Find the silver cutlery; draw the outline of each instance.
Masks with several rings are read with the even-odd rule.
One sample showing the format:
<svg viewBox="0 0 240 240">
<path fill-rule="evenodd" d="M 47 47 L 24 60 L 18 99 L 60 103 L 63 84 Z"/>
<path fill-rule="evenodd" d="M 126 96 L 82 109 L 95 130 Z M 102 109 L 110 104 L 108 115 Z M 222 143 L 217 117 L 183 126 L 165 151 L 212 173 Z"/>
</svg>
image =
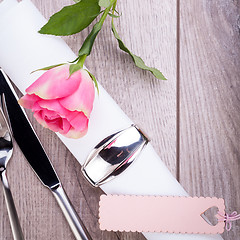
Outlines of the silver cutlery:
<svg viewBox="0 0 240 240">
<path fill-rule="evenodd" d="M 13 148 L 12 139 L 9 126 L 7 122 L 7 114 L 6 110 L 4 115 L 4 113 L 5 99 L 3 93 L 1 96 L 0 117 L 0 177 L 2 182 L 4 195 L 5 199 L 11 227 L 14 240 L 22 240 L 24 239 L 22 231 L 17 213 L 12 195 L 7 178 L 6 173 L 7 165 L 11 157 L 13 152 Z"/>
<path fill-rule="evenodd" d="M 26 114 L 22 107 L 18 103 L 18 98 L 8 78 L 2 69 L 0 69 L 0 94 L 4 92 L 6 99 L 6 103 L 9 117 L 14 138 L 34 171 L 39 178 L 43 185 L 48 188 L 52 193 L 56 199 L 76 239 L 81 240 L 90 240 L 92 239 L 83 223 L 76 212 L 67 196 L 57 175 L 35 132 L 31 124 L 28 119 Z"/>
</svg>

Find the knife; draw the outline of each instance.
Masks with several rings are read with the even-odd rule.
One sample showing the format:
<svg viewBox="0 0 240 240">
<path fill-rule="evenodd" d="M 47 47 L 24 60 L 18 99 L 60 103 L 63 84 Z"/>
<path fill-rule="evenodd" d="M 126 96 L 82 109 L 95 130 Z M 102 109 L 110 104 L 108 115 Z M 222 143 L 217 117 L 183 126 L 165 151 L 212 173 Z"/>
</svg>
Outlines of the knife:
<svg viewBox="0 0 240 240">
<path fill-rule="evenodd" d="M 92 240 L 92 239 L 83 223 L 76 212 L 66 194 L 58 177 L 33 128 L 27 117 L 27 116 L 24 110 L 18 103 L 18 98 L 10 81 L 4 71 L 0 67 L 0 94 L 4 93 L 5 95 L 7 108 L 13 135 L 21 150 L 34 171 L 44 186 L 49 188 L 53 194 L 57 201 L 74 235 L 77 240 Z"/>
</svg>

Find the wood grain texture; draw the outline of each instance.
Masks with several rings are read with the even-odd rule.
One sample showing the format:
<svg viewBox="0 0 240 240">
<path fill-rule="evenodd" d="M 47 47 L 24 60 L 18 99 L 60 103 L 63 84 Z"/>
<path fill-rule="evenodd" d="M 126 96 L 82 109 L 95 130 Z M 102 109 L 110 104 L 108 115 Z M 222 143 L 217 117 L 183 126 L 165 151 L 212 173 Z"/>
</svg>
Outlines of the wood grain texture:
<svg viewBox="0 0 240 240">
<path fill-rule="evenodd" d="M 127 45 L 136 54 L 140 54 L 147 64 L 159 68 L 168 78 L 168 82 L 156 80 L 151 74 L 136 68 L 129 57 L 118 49 L 116 40 L 112 36 L 110 29 L 110 21 L 108 20 L 96 41 L 91 55 L 87 60 L 86 65 L 93 73 L 104 87 L 133 121 L 140 124 L 152 139 L 152 143 L 159 154 L 175 176 L 176 166 L 176 86 L 176 9 L 175 0 L 151 0 L 146 2 L 144 9 L 137 0 L 128 0 L 118 2 L 118 9 L 123 15 L 120 19 L 116 19 L 116 27 Z M 45 240 L 50 239 L 69 240 L 74 238 L 55 200 L 48 189 L 44 188 L 33 173 L 16 144 L 13 158 L 9 164 L 8 175 L 24 233 L 27 240 Z M 98 221 L 98 203 L 102 190 L 91 187 L 83 178 L 78 163 L 54 133 L 42 128 L 32 117 L 32 113 L 28 111 L 29 116 L 38 135 L 50 157 L 68 195 L 85 224 L 94 240 L 112 240 L 116 239 L 127 240 L 141 240 L 145 238 L 139 233 L 114 233 L 99 230 Z M 47 1 L 41 0 L 31 0 L 47 19 L 65 5 L 72 4 L 70 0 Z M 3 198 L 0 198 L 0 239 L 12 239 L 10 228 Z M 89 28 L 78 34 L 64 38 L 76 54 L 91 28 Z"/>
<path fill-rule="evenodd" d="M 180 138 L 180 182 L 192 196 L 212 196 L 223 197 L 226 202 L 226 210 L 229 212 L 240 209 L 240 152 L 239 148 L 240 138 L 240 57 L 240 31 L 239 24 L 240 2 L 227 0 L 209 1 L 205 0 L 193 1 L 180 1 L 180 32 L 181 36 L 180 47 Z M 240 224 L 239 221 L 233 224 L 233 231 L 223 233 L 224 239 L 239 240 L 240 230 Z"/>
<path fill-rule="evenodd" d="M 135 53 L 141 55 L 147 64 L 161 69 L 168 79 L 167 82 L 156 80 L 151 74 L 135 68 L 129 56 L 118 50 L 116 41 L 112 36 L 110 29 L 110 24 L 108 20 L 96 41 L 91 55 L 87 60 L 86 65 L 92 71 L 99 81 L 131 119 L 140 125 L 151 137 L 153 146 L 172 173 L 176 176 L 176 132 L 180 131 L 179 150 L 180 182 L 192 196 L 212 196 L 223 197 L 226 201 L 227 211 L 240 210 L 240 166 L 239 162 L 240 122 L 239 108 L 240 44 L 239 40 L 240 24 L 240 1 L 220 0 L 214 1 L 200 0 L 180 1 L 180 59 L 180 81 L 178 85 L 181 97 L 177 100 L 176 77 L 176 0 L 150 0 L 145 2 L 143 8 L 138 0 L 118 1 L 118 9 L 123 15 L 120 19 L 116 19 L 116 26 L 126 45 Z M 16 144 L 13 158 L 9 164 L 8 175 L 26 240 L 65 239 L 74 239 L 72 234 L 55 200 L 49 191 L 43 187 L 30 168 Z M 33 119 L 32 114 L 28 111 L 29 116 L 65 188 L 77 211 L 89 230 L 94 240 L 112 240 L 116 239 L 127 240 L 140 240 L 145 238 L 140 234 L 132 233 L 112 233 L 100 231 L 98 225 L 98 200 L 103 191 L 91 187 L 83 178 L 80 172 L 80 165 L 62 143 L 54 134 L 43 128 Z M 65 5 L 72 4 L 71 0 L 46 1 L 42 0 L 32 0 L 45 17 L 49 18 L 53 13 L 59 10 Z M 3 197 L 0 197 L 0 239 L 12 239 L 8 218 Z M 89 28 L 78 34 L 64 38 L 72 49 L 76 53 L 90 30 Z M 239 223 L 234 223 L 234 230 L 223 235 L 224 239 L 235 240 L 239 238 L 240 228 Z M 176 128 L 176 119 L 177 113 L 180 121 L 178 130 Z M 176 110 L 176 101 L 179 101 L 180 109 Z"/>
</svg>

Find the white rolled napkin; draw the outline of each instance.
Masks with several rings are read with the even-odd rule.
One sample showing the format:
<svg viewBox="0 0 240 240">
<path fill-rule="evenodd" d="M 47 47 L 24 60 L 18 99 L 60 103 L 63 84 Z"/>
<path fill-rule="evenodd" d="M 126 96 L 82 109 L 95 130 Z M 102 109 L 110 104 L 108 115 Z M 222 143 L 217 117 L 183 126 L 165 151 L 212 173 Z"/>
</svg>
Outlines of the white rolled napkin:
<svg viewBox="0 0 240 240">
<path fill-rule="evenodd" d="M 69 61 L 74 60 L 76 56 L 63 40 L 58 37 L 42 35 L 37 32 L 46 22 L 46 20 L 31 2 L 30 0 L 24 0 L 18 3 L 16 0 L 4 0 L 0 5 L 0 66 L 6 72 L 17 87 L 24 93 L 26 88 L 43 73 L 39 72 L 29 74 L 34 70 L 47 66 Z M 164 164 L 160 159 L 150 144 L 148 144 L 139 157 L 126 171 L 113 180 L 101 186 L 104 191 L 109 194 L 159 195 L 166 195 L 187 196 L 186 192 L 171 174 Z M 115 132 L 130 126 L 132 122 L 119 107 L 103 88 L 100 86 L 100 95 L 95 97 L 94 105 L 89 124 L 89 129 L 87 135 L 80 139 L 76 140 L 66 138 L 57 133 L 58 136 L 80 163 L 83 164 L 88 155 L 97 143 L 107 136 Z M 152 240 L 212 240 L 223 239 L 218 235 L 195 235 L 156 233 L 143 233 L 146 238 Z"/>
</svg>

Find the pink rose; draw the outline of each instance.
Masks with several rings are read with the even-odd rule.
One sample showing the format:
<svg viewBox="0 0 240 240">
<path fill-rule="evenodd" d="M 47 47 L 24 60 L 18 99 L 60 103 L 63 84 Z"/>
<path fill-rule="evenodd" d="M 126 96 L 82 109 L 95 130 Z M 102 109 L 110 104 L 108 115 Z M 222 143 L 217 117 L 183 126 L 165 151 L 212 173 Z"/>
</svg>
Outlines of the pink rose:
<svg viewBox="0 0 240 240">
<path fill-rule="evenodd" d="M 78 70 L 69 77 L 69 65 L 66 64 L 47 71 L 41 76 L 30 86 L 26 90 L 26 95 L 19 100 L 19 104 L 24 107 L 30 109 L 34 112 L 34 116 L 41 125 L 55 132 L 58 132 L 63 135 L 70 138 L 79 138 L 83 136 L 87 133 L 89 117 L 92 110 L 95 93 L 93 82 L 87 71 L 83 69 Z"/>
</svg>

